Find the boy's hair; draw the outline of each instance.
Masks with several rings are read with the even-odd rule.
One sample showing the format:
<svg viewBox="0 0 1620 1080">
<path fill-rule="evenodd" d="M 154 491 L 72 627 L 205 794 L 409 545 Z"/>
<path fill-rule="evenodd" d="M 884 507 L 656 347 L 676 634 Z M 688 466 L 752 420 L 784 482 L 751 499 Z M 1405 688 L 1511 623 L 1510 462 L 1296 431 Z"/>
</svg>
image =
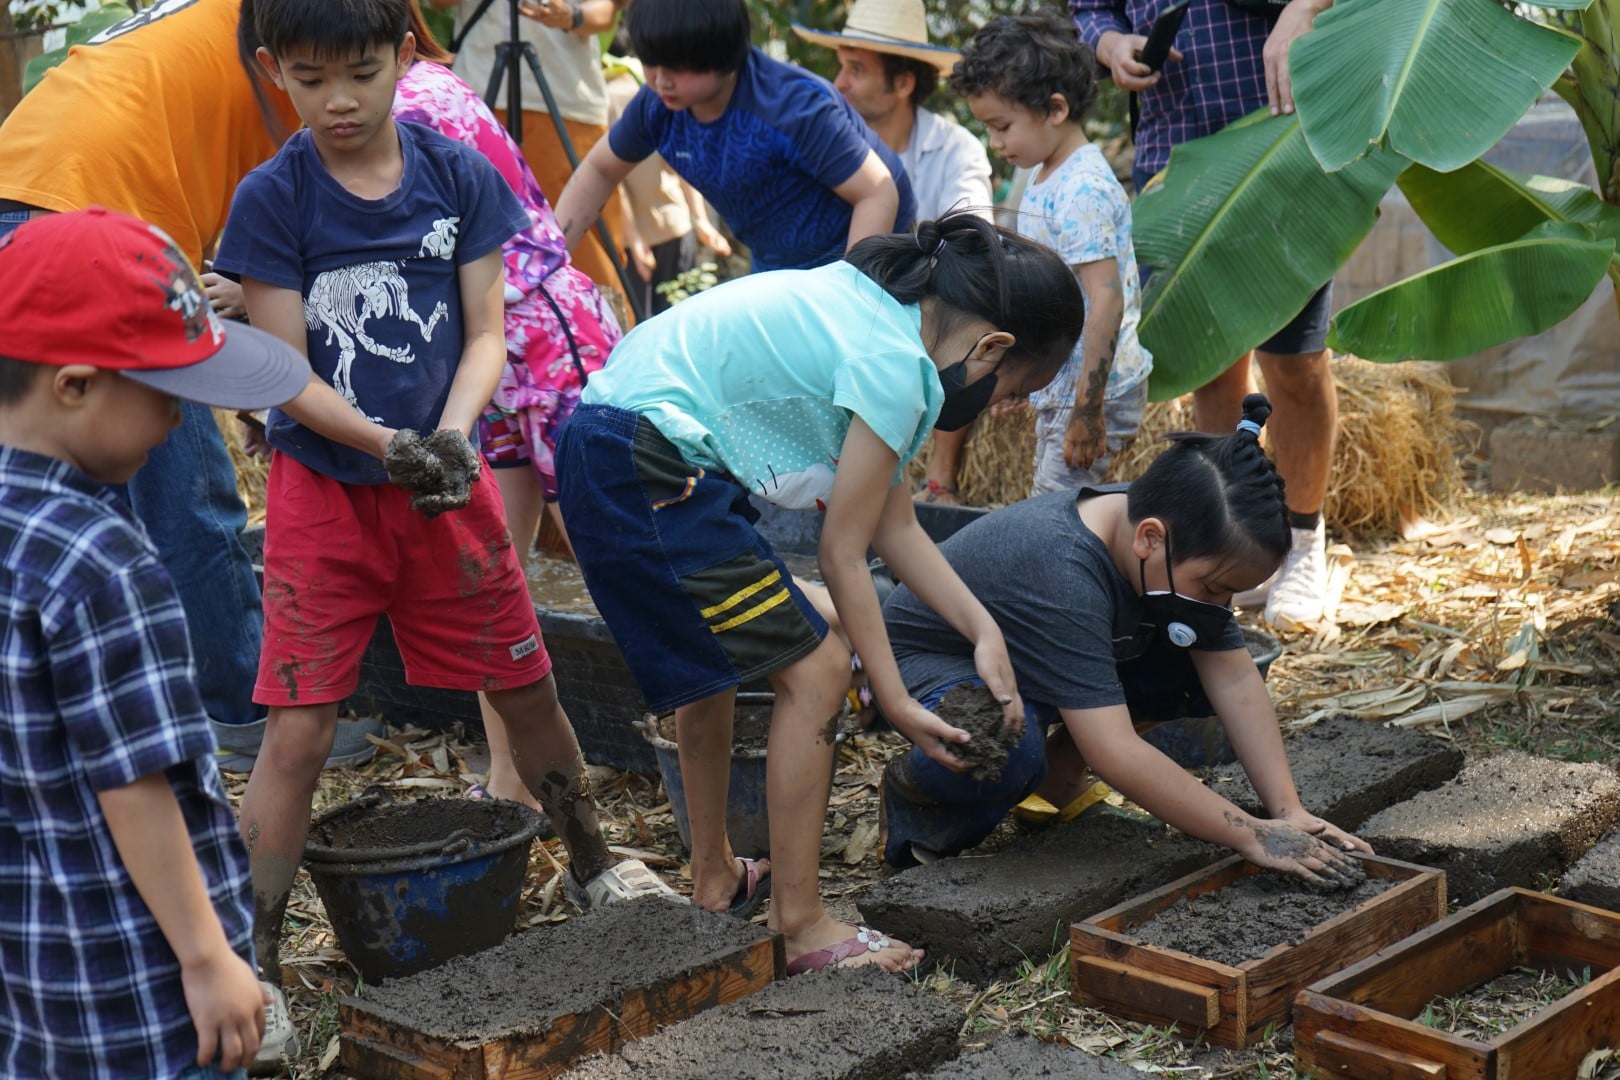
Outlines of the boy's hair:
<svg viewBox="0 0 1620 1080">
<path fill-rule="evenodd" d="M 1013 335 L 1016 341 L 1001 363 L 1010 372 L 1023 369 L 1049 381 L 1069 358 L 1080 336 L 1084 318 L 1084 302 L 1075 274 L 1054 251 L 964 210 L 955 210 L 938 220 L 920 222 L 912 234 L 877 235 L 859 241 L 845 258 L 882 287 L 899 303 L 911 306 L 932 295 L 946 306 L 944 332 L 963 316 L 978 317 Z"/>
<path fill-rule="evenodd" d="M 913 109 L 921 108 L 923 103 L 936 92 L 939 82 L 939 69 L 934 65 L 909 57 L 880 52 L 886 91 L 892 91 L 895 79 L 902 74 L 910 72 L 914 79 L 914 88 L 910 97 L 910 104 Z"/>
<path fill-rule="evenodd" d="M 0 407 L 13 405 L 24 399 L 47 369 L 45 365 L 0 356 Z"/>
<path fill-rule="evenodd" d="M 694 72 L 727 74 L 740 70 L 751 50 L 751 22 L 744 0 L 637 0 L 629 8 L 626 17 L 630 39 L 636 55 L 644 65 Z"/>
<path fill-rule="evenodd" d="M 254 28 L 257 36 L 272 56 L 279 58 L 294 50 L 307 50 L 319 61 L 337 60 L 363 53 L 376 45 L 399 49 L 410 26 L 410 0 L 254 0 Z"/>
<path fill-rule="evenodd" d="M 1185 432 L 1168 435 L 1173 445 L 1156 457 L 1145 472 L 1128 486 L 1127 514 L 1133 524 L 1152 516 L 1160 519 L 1174 536 L 1174 562 L 1209 556 L 1226 557 L 1261 554 L 1280 564 L 1292 544 L 1282 479 L 1258 442 L 1260 430 L 1272 409 L 1264 394 L 1249 394 L 1243 401 L 1243 422 L 1235 433 L 1224 436 Z"/>
<path fill-rule="evenodd" d="M 992 92 L 1043 117 L 1050 113 L 1052 95 L 1061 94 L 1068 103 L 1069 122 L 1079 124 L 1093 107 L 1098 89 L 1093 51 L 1077 38 L 1075 27 L 1051 12 L 997 17 L 982 27 L 964 47 L 948 83 L 953 92 L 963 97 Z"/>
</svg>

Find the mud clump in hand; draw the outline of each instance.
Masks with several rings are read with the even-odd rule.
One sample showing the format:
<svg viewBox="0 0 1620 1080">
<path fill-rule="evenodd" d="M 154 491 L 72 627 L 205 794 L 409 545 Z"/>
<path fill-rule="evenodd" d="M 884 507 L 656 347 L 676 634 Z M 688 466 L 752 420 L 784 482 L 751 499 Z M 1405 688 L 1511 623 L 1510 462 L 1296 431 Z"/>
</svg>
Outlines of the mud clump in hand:
<svg viewBox="0 0 1620 1080">
<path fill-rule="evenodd" d="M 424 439 L 414 430 L 401 430 L 393 437 L 385 453 L 384 462 L 390 481 L 413 492 L 411 506 L 431 519 L 444 512 L 464 508 L 470 501 L 472 484 L 477 478 L 481 466 L 478 454 L 459 430 L 442 428 Z"/>
<path fill-rule="evenodd" d="M 1003 717 L 1003 707 L 986 688 L 979 686 L 960 686 L 948 691 L 933 712 L 942 720 L 969 733 L 971 740 L 967 743 L 949 743 L 947 749 L 973 766 L 972 775 L 975 780 L 998 780 L 1009 758 L 1010 750 L 1020 739 L 1021 731 L 1007 729 Z"/>
</svg>

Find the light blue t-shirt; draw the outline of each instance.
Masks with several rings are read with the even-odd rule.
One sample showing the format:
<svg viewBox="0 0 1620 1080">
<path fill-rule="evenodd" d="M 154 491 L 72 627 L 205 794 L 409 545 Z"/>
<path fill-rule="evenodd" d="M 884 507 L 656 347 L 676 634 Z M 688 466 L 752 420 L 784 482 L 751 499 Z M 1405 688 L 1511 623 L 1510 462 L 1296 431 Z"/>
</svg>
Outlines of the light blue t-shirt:
<svg viewBox="0 0 1620 1080">
<path fill-rule="evenodd" d="M 938 415 L 945 393 L 922 341 L 920 308 L 901 305 L 857 268 L 843 261 L 823 267 L 755 274 L 708 290 L 637 326 L 615 349 L 604 369 L 592 375 L 581 397 L 584 403 L 610 405 L 644 414 L 692 465 L 723 472 L 775 504 L 796 509 L 824 509 L 852 415 L 857 415 L 906 463 L 918 452 Z"/>
</svg>

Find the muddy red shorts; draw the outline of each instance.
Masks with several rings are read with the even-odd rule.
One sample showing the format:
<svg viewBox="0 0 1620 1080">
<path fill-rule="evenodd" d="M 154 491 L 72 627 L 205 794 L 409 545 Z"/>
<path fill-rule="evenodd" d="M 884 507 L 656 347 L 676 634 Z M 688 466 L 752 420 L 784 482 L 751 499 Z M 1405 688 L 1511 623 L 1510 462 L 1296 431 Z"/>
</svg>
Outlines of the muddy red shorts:
<svg viewBox="0 0 1620 1080">
<path fill-rule="evenodd" d="M 469 507 L 430 519 L 409 507 L 409 492 L 392 485 L 346 485 L 311 470 L 283 453 L 276 453 L 269 475 L 264 560 L 264 637 L 254 701 L 269 706 L 326 704 L 346 699 L 358 685 L 361 659 L 381 614 L 388 614 L 409 684 L 459 690 L 498 690 L 526 686 L 545 677 L 551 668 L 524 577 L 517 562 L 498 489 L 487 469 L 476 480 Z"/>
</svg>

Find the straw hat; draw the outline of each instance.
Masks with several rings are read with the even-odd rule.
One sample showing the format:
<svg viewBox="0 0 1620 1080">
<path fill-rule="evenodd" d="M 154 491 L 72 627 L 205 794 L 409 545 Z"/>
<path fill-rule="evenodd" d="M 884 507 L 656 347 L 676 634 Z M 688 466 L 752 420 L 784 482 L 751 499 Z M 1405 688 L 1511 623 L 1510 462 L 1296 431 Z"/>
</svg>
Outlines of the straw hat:
<svg viewBox="0 0 1620 1080">
<path fill-rule="evenodd" d="M 855 0 L 850 6 L 843 33 L 815 30 L 796 23 L 791 27 L 804 40 L 829 48 L 847 47 L 904 56 L 930 64 L 949 74 L 960 55 L 957 51 L 929 44 L 923 0 Z"/>
</svg>

